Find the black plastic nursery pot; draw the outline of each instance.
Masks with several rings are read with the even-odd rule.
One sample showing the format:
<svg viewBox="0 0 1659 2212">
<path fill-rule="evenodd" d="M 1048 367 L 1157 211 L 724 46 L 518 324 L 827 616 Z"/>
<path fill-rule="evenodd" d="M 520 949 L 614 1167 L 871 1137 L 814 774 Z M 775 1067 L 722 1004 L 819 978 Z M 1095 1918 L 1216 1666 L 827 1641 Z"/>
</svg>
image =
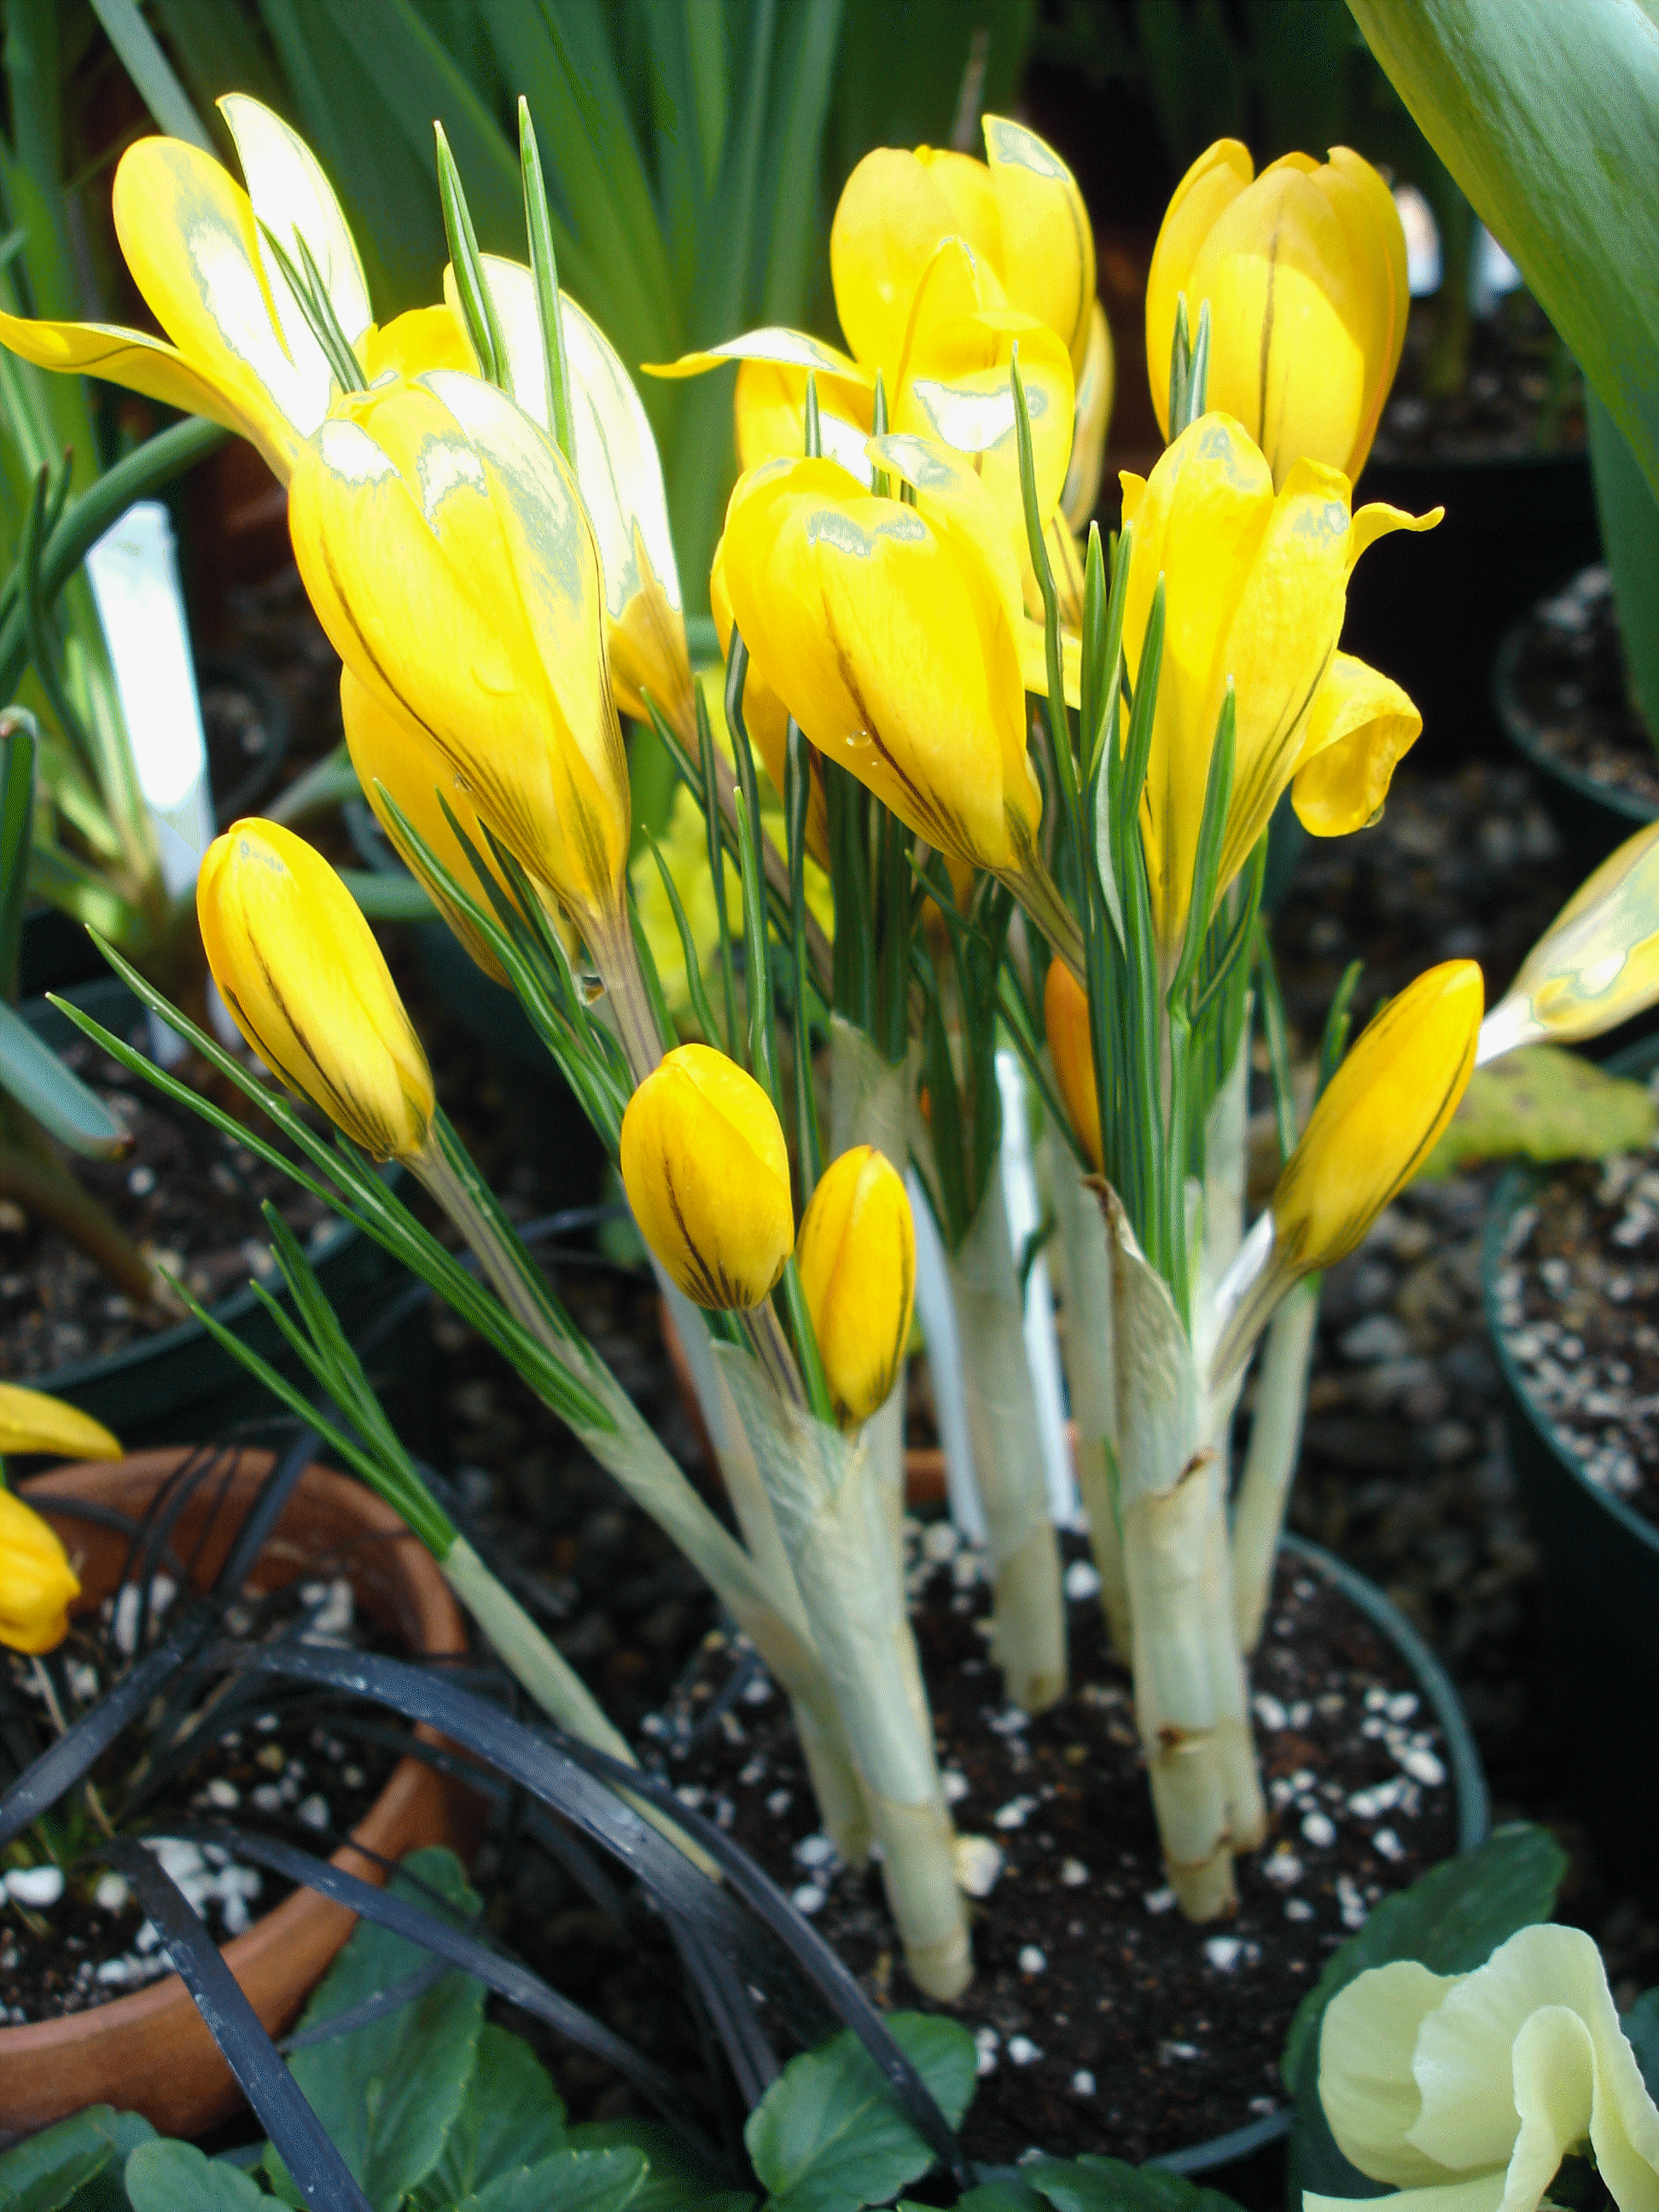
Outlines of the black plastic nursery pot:
<svg viewBox="0 0 1659 2212">
<path fill-rule="evenodd" d="M 1371 663 L 1405 688 L 1423 715 L 1425 726 L 1413 764 L 1427 768 L 1503 751 L 1488 684 L 1493 654 L 1507 627 L 1537 598 L 1600 556 L 1600 540 L 1587 458 L 1581 452 L 1480 462 L 1431 459 L 1370 463 L 1355 489 L 1355 505 L 1383 502 L 1418 514 L 1443 505 L 1446 514 L 1436 529 L 1421 535 L 1400 532 L 1370 548 L 1350 580 L 1342 648 Z"/>
<path fill-rule="evenodd" d="M 109 1427 L 128 1449 L 212 1439 L 230 1425 L 273 1411 L 267 1392 L 192 1318 L 104 1356 L 75 1363 L 30 1379 L 33 1386 L 74 1404 Z M 349 1337 L 362 1345 L 371 1373 L 387 1390 L 405 1434 L 425 1420 L 427 1390 L 422 1303 L 398 1299 L 413 1279 L 378 1246 L 348 1223 L 337 1221 L 307 1256 Z M 215 1306 L 214 1317 L 284 1374 L 299 1374 L 298 1363 L 250 1285 Z M 123 982 L 107 976 L 61 994 L 118 1035 L 130 1031 L 143 1010 Z M 50 1043 L 61 1048 L 80 1035 L 64 1016 L 41 999 L 21 1008 L 25 1019 Z M 396 1165 L 385 1171 L 390 1182 L 401 1178 Z"/>
<path fill-rule="evenodd" d="M 1492 669 L 1492 705 L 1507 738 L 1540 781 L 1545 802 L 1560 835 L 1566 856 L 1577 878 L 1587 875 L 1638 829 L 1655 819 L 1659 809 L 1634 793 L 1613 787 L 1557 757 L 1543 740 L 1543 733 L 1524 704 L 1518 678 L 1528 626 L 1524 620 L 1510 629 L 1500 642 Z"/>
<path fill-rule="evenodd" d="M 1498 1285 L 1511 1222 L 1549 1176 L 1549 1169 L 1522 1166 L 1507 1173 L 1492 1194 L 1483 1243 L 1483 1290 L 1487 1326 L 1503 1383 L 1510 1454 L 1542 1559 L 1547 1613 L 1549 1672 L 1558 1752 L 1586 1825 L 1611 1869 L 1651 1895 L 1659 1895 L 1659 1859 L 1652 1843 L 1659 1817 L 1659 1527 L 1588 1475 L 1556 1423 L 1535 1403 L 1500 1324 Z M 1659 1038 L 1647 1038 L 1607 1063 L 1616 1074 L 1644 1078 L 1659 1064 Z"/>
</svg>

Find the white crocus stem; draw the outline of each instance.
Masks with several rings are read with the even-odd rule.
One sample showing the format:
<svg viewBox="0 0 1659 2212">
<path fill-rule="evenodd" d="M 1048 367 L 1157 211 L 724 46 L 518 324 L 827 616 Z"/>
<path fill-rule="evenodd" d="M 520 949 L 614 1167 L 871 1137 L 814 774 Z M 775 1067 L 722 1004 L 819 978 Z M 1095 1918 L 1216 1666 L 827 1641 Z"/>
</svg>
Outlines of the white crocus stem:
<svg viewBox="0 0 1659 2212">
<path fill-rule="evenodd" d="M 1259 1642 L 1292 1480 L 1297 1465 L 1319 1303 L 1319 1277 L 1300 1281 L 1288 1292 L 1270 1324 L 1258 1376 L 1256 1400 L 1243 1472 L 1237 1492 L 1232 1535 L 1235 1620 L 1241 1650 L 1252 1654 Z"/>
<path fill-rule="evenodd" d="M 861 1143 L 874 1146 L 903 1179 L 908 1164 L 908 1115 L 916 1081 L 916 1047 L 904 1061 L 894 1066 L 884 1059 L 866 1034 L 837 1013 L 830 1024 L 830 1161 Z M 885 1403 L 863 1425 L 862 1439 L 882 1494 L 896 1555 L 902 1557 L 905 1493 L 904 1455 L 906 1383 L 902 1361 L 896 1383 Z"/>
<path fill-rule="evenodd" d="M 1117 1432 L 1110 1263 L 1099 1199 L 1087 1183 L 1070 1145 L 1051 1127 L 1047 1135 L 1049 1185 L 1066 1284 L 1061 1346 L 1076 1434 L 1075 1465 L 1112 1650 L 1126 1664 L 1132 1657 L 1132 1632 L 1115 1470 Z"/>
<path fill-rule="evenodd" d="M 857 1443 L 781 1398 L 748 1355 L 734 1346 L 714 1347 L 750 1442 L 866 1793 L 875 1833 L 883 1846 L 883 1879 L 912 1978 L 927 1994 L 945 2002 L 957 1996 L 972 1977 L 972 1959 L 963 1901 L 954 1881 L 954 1833 L 945 1806 L 899 1567 L 887 1535 L 885 1510 L 866 1454 Z"/>
<path fill-rule="evenodd" d="M 447 1581 L 511 1674 L 544 1712 L 570 1735 L 627 1765 L 637 1765 L 631 1747 L 611 1723 L 577 1674 L 465 1539 L 458 1536 L 441 1565 Z M 624 1790 L 629 1803 L 712 1879 L 720 1879 L 714 1862 L 659 1808 Z"/>
<path fill-rule="evenodd" d="M 609 1370 L 584 1340 L 556 1325 L 527 1258 L 487 1198 L 435 1145 L 410 1164 L 474 1251 L 504 1305 L 605 1407 L 611 1425 L 571 1423 L 572 1431 L 638 1505 L 653 1517 L 703 1577 L 792 1699 L 809 1769 L 827 1828 L 852 1863 L 862 1863 L 870 1832 L 859 1778 L 839 1722 L 836 1698 L 818 1655 L 781 1544 L 748 1456 L 742 1425 L 729 1415 L 721 1426 L 744 1448 L 733 1455 L 734 1495 L 746 1510 L 745 1528 L 760 1543 L 760 1556 L 747 1552 L 704 1502 Z M 707 1340 L 699 1314 L 694 1327 Z"/>
<path fill-rule="evenodd" d="M 986 1522 L 994 1583 L 994 1650 L 1010 1702 L 1033 1714 L 1053 1704 L 1066 1689 L 1067 1668 L 1059 1553 L 1036 1438 L 1036 1410 L 1027 1357 L 1020 1287 L 1012 1249 L 999 1165 L 994 1168 L 978 1212 L 949 1263 L 976 1480 Z"/>
</svg>

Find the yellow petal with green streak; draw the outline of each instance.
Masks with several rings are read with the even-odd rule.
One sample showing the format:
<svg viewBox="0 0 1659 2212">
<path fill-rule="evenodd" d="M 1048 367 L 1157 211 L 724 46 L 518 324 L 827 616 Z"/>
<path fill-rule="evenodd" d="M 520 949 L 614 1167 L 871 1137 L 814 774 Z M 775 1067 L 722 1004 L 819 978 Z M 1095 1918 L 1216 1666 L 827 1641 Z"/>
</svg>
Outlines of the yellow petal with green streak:
<svg viewBox="0 0 1659 2212">
<path fill-rule="evenodd" d="M 118 168 L 113 193 L 114 222 L 124 254 L 148 306 L 189 363 L 224 395 L 280 476 L 287 478 L 297 443 L 321 422 L 329 404 L 331 380 L 321 353 L 311 337 L 286 349 L 263 269 L 249 198 L 211 157 L 181 142 L 152 137 L 131 147 Z"/>
<path fill-rule="evenodd" d="M 986 116 L 983 128 L 992 183 L 1001 220 L 1001 273 L 1009 303 L 1035 317 L 1057 335 L 1066 349 L 1074 374 L 1081 372 L 1088 348 L 1091 313 L 1096 299 L 1096 264 L 1092 228 L 1075 179 L 1050 146 L 1025 127 L 1006 118 Z"/>
<path fill-rule="evenodd" d="M 326 177 L 308 146 L 280 118 L 256 100 L 242 94 L 228 94 L 216 103 L 234 142 L 256 222 L 268 228 L 297 267 L 301 265 L 295 240 L 303 240 L 325 286 L 335 317 L 349 343 L 356 342 L 373 319 L 368 289 L 353 236 Z M 308 326 L 262 237 L 258 244 L 270 291 L 276 301 L 290 352 L 300 360 L 312 342 Z"/>
<path fill-rule="evenodd" d="M 1359 659 L 1340 652 L 1335 654 L 1315 696 L 1292 787 L 1292 800 L 1297 817 L 1311 834 L 1326 837 L 1348 834 L 1366 826 L 1384 803 L 1395 767 L 1420 734 L 1423 719 L 1403 689 Z"/>
</svg>

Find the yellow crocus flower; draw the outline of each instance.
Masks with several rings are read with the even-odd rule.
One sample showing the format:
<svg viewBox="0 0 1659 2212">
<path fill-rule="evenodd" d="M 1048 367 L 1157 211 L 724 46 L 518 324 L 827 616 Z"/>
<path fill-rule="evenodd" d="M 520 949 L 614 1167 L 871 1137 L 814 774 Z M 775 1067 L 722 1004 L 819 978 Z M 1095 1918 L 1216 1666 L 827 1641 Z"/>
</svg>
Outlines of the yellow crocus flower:
<svg viewBox="0 0 1659 2212">
<path fill-rule="evenodd" d="M 884 1404 L 894 1388 L 908 1341 L 914 1304 L 915 1273 L 915 1228 L 903 1179 L 876 1148 L 864 1144 L 842 1153 L 825 1169 L 803 1217 L 797 1246 L 800 1279 L 837 1421 L 849 1428 L 859 1426 Z"/>
<path fill-rule="evenodd" d="M 64 1401 L 17 1385 L 0 1383 L 0 1455 L 50 1453 L 70 1459 L 121 1458 L 123 1450 L 117 1438 L 102 1425 Z"/>
<path fill-rule="evenodd" d="M 0 1487 L 0 1644 L 29 1656 L 53 1650 L 69 1632 L 68 1607 L 80 1594 L 80 1583 L 70 1565 L 64 1547 L 49 1523 L 19 1496 Z"/>
<path fill-rule="evenodd" d="M 1543 1040 L 1565 1044 L 1605 1033 L 1659 1000 L 1659 823 L 1653 823 L 1628 837 L 1581 885 L 1525 957 L 1508 991 L 1484 1024 L 1479 1057 L 1482 1065 L 1517 1046 Z"/>
<path fill-rule="evenodd" d="M 619 1164 L 629 1205 L 647 1244 L 685 1296 L 707 1309 L 738 1311 L 759 1307 L 775 1287 L 793 1249 L 794 1231 L 787 1145 L 775 1109 L 761 1085 L 723 1054 L 706 1045 L 687 1044 L 671 1051 L 635 1091 L 623 1119 Z"/>
<path fill-rule="evenodd" d="M 752 655 L 744 689 L 742 716 L 745 729 L 775 793 L 781 795 L 786 788 L 787 708 L 763 672 L 755 666 Z M 825 871 L 830 867 L 827 808 L 817 757 L 809 750 L 811 781 L 805 828 L 805 843 L 811 858 Z M 725 536 L 716 545 L 709 577 L 711 610 L 723 658 L 729 656 L 733 619 L 725 571 Z"/>
<path fill-rule="evenodd" d="M 771 461 L 740 481 L 727 512 L 723 571 L 734 617 L 757 668 L 821 753 L 848 769 L 932 846 L 984 869 L 1017 873 L 1035 851 L 1042 794 L 1027 760 L 1018 580 L 1000 520 L 972 472 L 941 455 L 939 493 L 925 483 L 915 507 L 874 495 L 833 460 Z"/>
<path fill-rule="evenodd" d="M 0 343 L 40 367 L 94 375 L 216 422 L 251 440 L 279 479 L 287 482 L 299 445 L 324 420 L 334 388 L 329 365 L 259 228 L 266 226 L 297 266 L 302 239 L 322 279 L 337 322 L 369 375 L 427 367 L 471 368 L 471 349 L 447 309 L 419 310 L 377 331 L 355 241 L 323 171 L 303 141 L 259 101 L 235 94 L 218 102 L 248 180 L 246 191 L 204 151 L 182 141 L 156 137 L 138 141 L 121 157 L 113 186 L 114 227 L 130 272 L 167 339 L 112 325 L 0 317 Z"/>
<path fill-rule="evenodd" d="M 1068 479 L 1085 385 L 1085 449 L 1104 433 L 1100 410 L 1110 391 L 1109 341 L 1103 316 L 1097 324 L 1093 236 L 1074 179 L 1050 148 L 1019 124 L 989 115 L 983 119 L 988 161 L 931 149 L 876 149 L 848 178 L 831 228 L 830 265 L 837 311 L 849 353 L 787 328 L 768 327 L 648 370 L 660 375 L 695 375 L 731 359 L 743 362 L 736 401 L 738 448 L 744 469 L 803 453 L 805 373 L 817 375 L 824 453 L 857 472 L 880 372 L 892 430 L 917 432 L 978 456 L 1018 550 L 1023 539 L 1010 362 L 1016 342 L 1032 422 L 1040 506 L 1045 524 L 1064 491 L 1085 517 L 1098 484 Z"/>
<path fill-rule="evenodd" d="M 1225 888 L 1245 863 L 1285 786 L 1310 762 L 1305 801 L 1311 826 L 1325 835 L 1361 824 L 1379 803 L 1412 710 L 1408 701 L 1357 662 L 1334 665 L 1349 574 L 1364 548 L 1390 531 L 1432 527 L 1442 510 L 1418 518 L 1379 504 L 1351 514 L 1349 481 L 1335 468 L 1298 460 L 1277 493 L 1266 459 L 1239 422 L 1213 411 L 1198 419 L 1164 452 L 1147 479 L 1123 472 L 1124 517 L 1133 527 L 1123 647 L 1134 683 L 1153 594 L 1161 578 L 1166 594 L 1164 648 L 1142 815 L 1155 928 L 1166 964 L 1175 961 L 1183 936 L 1212 748 L 1230 680 L 1237 699 L 1235 771 L 1217 888 Z M 1328 680 L 1332 685 L 1315 724 L 1315 707 Z"/>
<path fill-rule="evenodd" d="M 1485 1000 L 1480 965 L 1462 959 L 1444 963 L 1420 975 L 1371 1019 L 1336 1069 L 1280 1176 L 1271 1205 L 1273 1230 L 1273 1270 L 1289 1279 L 1333 1266 L 1356 1249 L 1379 1213 L 1421 1166 L 1452 1117 L 1472 1073 Z"/>
<path fill-rule="evenodd" d="M 436 1103 L 428 1065 L 368 924 L 330 864 L 301 838 L 278 824 L 249 818 L 217 837 L 204 858 L 197 886 L 198 915 L 209 964 L 226 1004 L 249 1045 L 288 1085 L 313 1101 L 339 1129 L 374 1158 L 410 1160 L 422 1152 Z"/>
<path fill-rule="evenodd" d="M 340 688 L 342 716 L 348 749 L 367 799 L 392 846 L 422 884 L 472 960 L 495 981 L 508 988 L 510 981 L 483 936 L 406 843 L 386 801 L 388 795 L 461 887 L 488 908 L 489 900 L 471 862 L 443 810 L 447 804 L 501 892 L 516 904 L 512 885 L 494 857 L 489 839 L 453 770 L 428 731 L 401 708 L 359 681 L 349 666 L 342 665 Z"/>
<path fill-rule="evenodd" d="M 343 398 L 299 453 L 290 491 L 290 529 L 301 574 L 329 639 L 364 688 L 425 728 L 479 814 L 548 896 L 594 936 L 609 939 L 622 923 L 630 820 L 627 763 L 606 664 L 603 583 L 595 538 L 573 475 L 550 439 L 503 393 L 476 379 L 442 372 Z"/>
<path fill-rule="evenodd" d="M 1178 295 L 1184 294 L 1192 330 L 1206 301 L 1211 316 L 1207 404 L 1241 421 L 1267 458 L 1276 487 L 1283 489 L 1297 461 L 1315 460 L 1356 479 L 1364 466 L 1401 355 L 1409 301 L 1404 231 L 1390 191 L 1373 167 L 1347 148 L 1334 148 L 1324 166 L 1304 154 L 1287 155 L 1255 178 L 1250 154 L 1237 140 L 1221 140 L 1198 158 L 1176 190 L 1160 230 L 1149 273 L 1146 315 L 1147 359 L 1153 404 L 1161 428 L 1168 434 L 1168 378 Z"/>
</svg>

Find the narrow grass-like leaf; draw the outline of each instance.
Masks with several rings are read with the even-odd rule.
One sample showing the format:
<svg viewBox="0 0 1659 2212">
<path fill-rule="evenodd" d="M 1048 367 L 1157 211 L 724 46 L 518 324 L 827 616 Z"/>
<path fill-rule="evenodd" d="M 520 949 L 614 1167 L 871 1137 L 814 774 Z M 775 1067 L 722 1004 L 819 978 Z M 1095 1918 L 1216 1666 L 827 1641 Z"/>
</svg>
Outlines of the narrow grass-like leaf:
<svg viewBox="0 0 1659 2212">
<path fill-rule="evenodd" d="M 527 100 L 521 94 L 518 106 L 520 160 L 530 258 L 545 360 L 545 386 L 549 423 L 561 452 L 573 470 L 575 465 L 575 438 L 569 398 L 569 374 L 564 337 L 556 252 L 538 143 Z"/>
<path fill-rule="evenodd" d="M 484 380 L 512 396 L 507 346 L 490 293 L 465 191 L 441 121 L 434 123 L 438 183 L 452 264 L 464 319 Z"/>
</svg>

